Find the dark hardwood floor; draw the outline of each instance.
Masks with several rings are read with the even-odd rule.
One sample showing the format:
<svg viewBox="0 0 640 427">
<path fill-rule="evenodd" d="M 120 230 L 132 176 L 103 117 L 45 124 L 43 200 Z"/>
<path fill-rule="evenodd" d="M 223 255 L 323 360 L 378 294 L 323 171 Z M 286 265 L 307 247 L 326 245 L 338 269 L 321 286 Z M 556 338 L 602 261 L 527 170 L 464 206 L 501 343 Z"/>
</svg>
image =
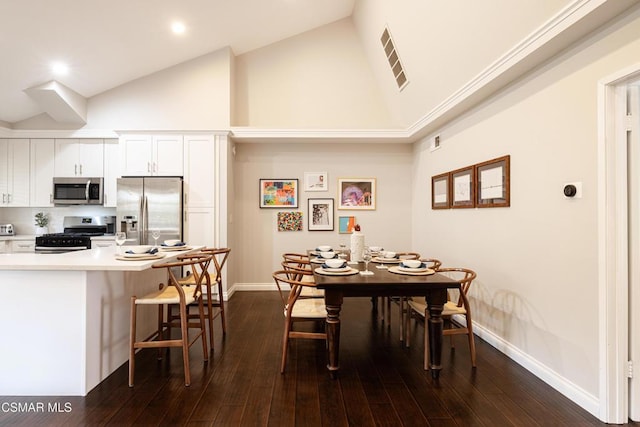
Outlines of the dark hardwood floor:
<svg viewBox="0 0 640 427">
<path fill-rule="evenodd" d="M 456 337 L 456 348 L 453 352 L 446 345 L 443 355 L 443 369 L 439 382 L 434 382 L 422 368 L 422 324 L 413 328 L 413 345 L 409 350 L 401 346 L 398 337 L 397 310 L 393 312 L 392 323 L 389 329 L 373 316 L 369 298 L 346 299 L 342 313 L 341 370 L 337 380 L 331 380 L 325 367 L 324 341 L 296 340 L 292 343 L 286 373 L 279 374 L 283 325 L 281 302 L 277 292 L 237 292 L 228 303 L 228 334 L 223 340 L 217 320 L 215 351 L 207 365 L 201 361 L 201 347 L 196 343 L 191 350 L 192 386 L 184 387 L 181 352 L 173 348 L 168 358 L 157 362 L 155 350 L 144 350 L 137 354 L 135 388 L 127 387 L 127 363 L 121 367 L 85 397 L 0 397 L 0 426 L 146 425 L 235 426 L 372 426 L 376 425 L 399 426 L 584 426 L 605 425 L 477 337 L 477 370 L 471 370 L 466 337 Z M 18 404 L 43 405 L 44 411 L 12 411 Z"/>
</svg>

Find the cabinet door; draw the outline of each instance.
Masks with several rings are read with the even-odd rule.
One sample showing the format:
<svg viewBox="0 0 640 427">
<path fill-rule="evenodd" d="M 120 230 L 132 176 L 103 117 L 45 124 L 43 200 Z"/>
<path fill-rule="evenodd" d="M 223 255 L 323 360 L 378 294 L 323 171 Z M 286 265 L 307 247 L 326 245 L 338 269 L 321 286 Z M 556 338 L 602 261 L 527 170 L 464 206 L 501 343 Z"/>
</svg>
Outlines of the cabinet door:
<svg viewBox="0 0 640 427">
<path fill-rule="evenodd" d="M 183 176 L 183 137 L 180 135 L 169 135 L 165 136 L 153 136 L 154 157 L 152 174 L 159 176 Z"/>
<path fill-rule="evenodd" d="M 104 144 L 102 139 L 84 139 L 78 141 L 78 152 L 79 156 L 78 160 L 79 168 L 79 176 L 88 177 L 104 177 Z"/>
<path fill-rule="evenodd" d="M 9 141 L 6 139 L 0 139 L 0 196 L 3 198 L 0 202 L 0 206 L 4 206 L 8 203 L 9 189 Z"/>
<path fill-rule="evenodd" d="M 214 206 L 215 186 L 215 145 L 213 136 L 184 136 L 184 142 L 185 164 L 184 171 L 185 181 L 186 203 L 188 208 L 200 208 L 198 207 L 210 208 Z"/>
<path fill-rule="evenodd" d="M 53 187 L 54 165 L 54 139 L 31 139 L 31 149 L 30 191 L 30 206 L 37 207 L 49 207 L 53 206 L 53 196 L 52 191 Z"/>
<path fill-rule="evenodd" d="M 121 176 L 150 176 L 152 173 L 152 158 L 153 154 L 152 145 L 152 138 L 148 135 L 128 135 L 120 138 L 120 164 Z"/>
<path fill-rule="evenodd" d="M 184 226 L 184 241 L 191 245 L 203 245 L 211 247 L 214 246 L 214 232 L 215 228 L 214 215 L 214 209 L 193 208 L 193 209 L 186 209 L 186 216 Z"/>
<path fill-rule="evenodd" d="M 10 241 L 4 240 L 0 240 L 0 253 L 10 253 L 11 249 Z"/>
<path fill-rule="evenodd" d="M 32 239 L 28 240 L 13 240 L 11 245 L 12 249 L 11 252 L 34 252 L 35 248 L 35 239 Z"/>
<path fill-rule="evenodd" d="M 30 176 L 30 141 L 27 139 L 12 139 L 9 143 L 9 175 L 8 179 L 9 183 L 9 192 L 10 196 L 8 206 L 21 207 L 25 207 L 29 206 Z"/>
<path fill-rule="evenodd" d="M 104 141 L 104 207 L 116 207 L 117 201 L 117 179 L 119 176 L 119 148 L 117 139 L 108 139 Z"/>
<path fill-rule="evenodd" d="M 78 159 L 79 161 L 78 140 L 76 139 L 56 139 L 55 142 L 54 167 L 54 175 L 57 177 L 74 177 L 79 176 L 79 166 Z"/>
</svg>

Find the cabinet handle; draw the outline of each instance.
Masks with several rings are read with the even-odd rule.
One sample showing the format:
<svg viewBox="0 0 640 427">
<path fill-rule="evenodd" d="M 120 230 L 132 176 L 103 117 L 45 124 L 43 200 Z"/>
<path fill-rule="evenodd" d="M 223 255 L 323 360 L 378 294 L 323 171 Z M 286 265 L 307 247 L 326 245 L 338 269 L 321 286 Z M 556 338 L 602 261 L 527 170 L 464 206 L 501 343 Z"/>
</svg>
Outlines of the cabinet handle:
<svg viewBox="0 0 640 427">
<path fill-rule="evenodd" d="M 53 194 L 50 194 L 50 202 L 52 205 L 53 201 Z"/>
<path fill-rule="evenodd" d="M 74 165 L 74 175 L 78 176 L 76 175 L 78 174 L 77 171 L 77 166 L 79 165 L 75 164 Z"/>
<path fill-rule="evenodd" d="M 148 162 L 147 166 L 147 170 L 150 174 L 152 172 L 151 167 L 151 162 Z"/>
<path fill-rule="evenodd" d="M 6 195 L 7 194 L 3 193 L 3 203 L 6 203 Z"/>
<path fill-rule="evenodd" d="M 82 168 L 82 164 L 80 164 L 79 167 L 80 174 L 82 177 L 83 173 Z"/>
<path fill-rule="evenodd" d="M 158 168 L 157 166 L 157 162 L 154 162 L 153 165 L 154 165 L 153 170 L 154 173 L 157 172 Z"/>
<path fill-rule="evenodd" d="M 10 193 L 8 193 L 7 196 L 7 203 L 11 203 L 11 198 L 12 198 Z"/>
</svg>

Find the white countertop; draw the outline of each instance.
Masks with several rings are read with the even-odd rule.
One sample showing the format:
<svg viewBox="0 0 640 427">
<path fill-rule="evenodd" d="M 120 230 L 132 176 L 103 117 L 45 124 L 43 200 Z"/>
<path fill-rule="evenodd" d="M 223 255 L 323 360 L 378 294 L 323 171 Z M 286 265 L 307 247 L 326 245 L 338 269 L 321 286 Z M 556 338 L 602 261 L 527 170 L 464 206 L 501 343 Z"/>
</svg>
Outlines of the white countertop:
<svg viewBox="0 0 640 427">
<path fill-rule="evenodd" d="M 107 270 L 122 271 L 144 271 L 156 263 L 163 263 L 174 259 L 179 255 L 202 248 L 202 246 L 196 246 L 189 250 L 161 252 L 165 257 L 157 260 L 125 261 L 115 259 L 118 247 L 112 246 L 58 254 L 26 253 L 16 253 L 0 254 L 0 270 L 19 270 L 34 271 L 38 270 L 67 271 L 103 271 Z"/>
<path fill-rule="evenodd" d="M 17 235 L 4 235 L 0 236 L 0 241 L 5 240 L 20 240 L 18 241 L 27 240 L 35 240 L 36 235 L 21 234 Z M 92 236 L 91 239 L 94 240 L 115 240 L 115 235 L 104 235 L 100 236 Z"/>
</svg>

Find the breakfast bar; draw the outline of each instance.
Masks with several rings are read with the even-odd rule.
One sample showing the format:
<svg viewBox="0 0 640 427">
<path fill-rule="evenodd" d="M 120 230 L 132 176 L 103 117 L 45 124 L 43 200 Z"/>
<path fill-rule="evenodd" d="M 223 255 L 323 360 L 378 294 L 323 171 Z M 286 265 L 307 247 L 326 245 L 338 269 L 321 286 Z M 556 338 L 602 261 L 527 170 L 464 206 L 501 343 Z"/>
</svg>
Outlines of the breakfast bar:
<svg viewBox="0 0 640 427">
<path fill-rule="evenodd" d="M 3 303 L 0 312 L 0 321 L 3 326 L 3 362 L 0 366 L 0 395 L 11 396 L 32 395 L 83 396 L 128 360 L 129 320 L 130 296 L 144 294 L 157 289 L 158 284 L 166 280 L 164 269 L 152 269 L 151 265 L 175 259 L 179 255 L 200 248 L 196 247 L 180 251 L 163 252 L 164 258 L 149 260 L 117 260 L 117 247 L 111 246 L 58 254 L 14 253 L 0 255 L 0 293 Z M 155 329 L 157 318 L 155 311 L 141 314 L 138 320 L 138 329 L 141 335 L 149 336 Z"/>
</svg>

